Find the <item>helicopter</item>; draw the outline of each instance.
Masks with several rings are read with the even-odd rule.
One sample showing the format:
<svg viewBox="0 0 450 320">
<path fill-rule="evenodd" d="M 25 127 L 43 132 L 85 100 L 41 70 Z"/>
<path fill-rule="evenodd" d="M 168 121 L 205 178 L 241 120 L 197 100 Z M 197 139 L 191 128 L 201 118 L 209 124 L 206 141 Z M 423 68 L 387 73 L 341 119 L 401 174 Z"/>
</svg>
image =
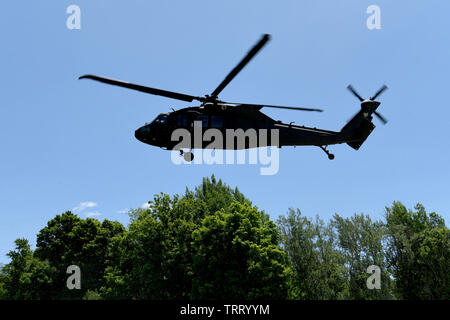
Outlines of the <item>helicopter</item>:
<svg viewBox="0 0 450 320">
<path fill-rule="evenodd" d="M 239 63 L 231 71 L 211 94 L 203 96 L 196 96 L 139 85 L 89 74 L 79 77 L 79 79 L 89 79 L 150 94 L 157 95 L 187 102 L 200 101 L 200 106 L 187 107 L 167 113 L 160 113 L 151 123 L 147 123 L 135 131 L 135 137 L 141 142 L 168 150 L 178 150 L 186 161 L 192 161 L 194 157 L 190 143 L 186 153 L 177 141 L 171 139 L 173 132 L 177 129 L 185 129 L 194 135 L 194 124 L 201 124 L 202 129 L 216 129 L 223 133 L 230 129 L 278 130 L 278 141 L 271 141 L 267 143 L 281 148 L 283 146 L 316 146 L 320 148 L 327 154 L 331 161 L 336 157 L 327 149 L 329 145 L 346 143 L 355 150 L 359 149 L 375 127 L 372 121 L 374 114 L 385 125 L 387 121 L 377 110 L 381 102 L 375 100 L 388 88 L 384 84 L 371 98 L 363 99 L 351 84 L 347 88 L 361 103 L 360 109 L 346 124 L 340 131 L 334 131 L 296 125 L 274 120 L 260 111 L 263 108 L 273 108 L 314 112 L 324 112 L 320 109 L 271 105 L 227 102 L 218 99 L 218 95 L 254 57 L 270 39 L 270 34 L 264 34 Z M 249 144 L 246 140 L 245 144 L 225 144 L 221 149 L 246 149 L 255 147 L 268 146 L 259 141 L 255 144 Z M 197 148 L 206 149 L 210 145 L 204 140 Z"/>
</svg>

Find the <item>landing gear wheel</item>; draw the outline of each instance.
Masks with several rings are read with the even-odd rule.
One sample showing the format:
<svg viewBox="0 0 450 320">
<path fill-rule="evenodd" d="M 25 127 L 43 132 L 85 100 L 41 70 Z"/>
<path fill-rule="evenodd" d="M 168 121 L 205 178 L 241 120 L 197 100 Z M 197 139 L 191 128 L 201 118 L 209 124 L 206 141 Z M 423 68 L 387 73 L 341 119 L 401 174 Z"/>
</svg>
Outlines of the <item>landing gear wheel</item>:
<svg viewBox="0 0 450 320">
<path fill-rule="evenodd" d="M 334 154 L 332 154 L 326 149 L 326 145 L 325 147 L 323 146 L 319 146 L 328 156 L 329 160 L 333 160 L 335 158 Z"/>
<path fill-rule="evenodd" d="M 183 155 L 185 161 L 187 162 L 191 162 L 194 158 L 194 154 L 191 152 L 184 152 Z"/>
</svg>

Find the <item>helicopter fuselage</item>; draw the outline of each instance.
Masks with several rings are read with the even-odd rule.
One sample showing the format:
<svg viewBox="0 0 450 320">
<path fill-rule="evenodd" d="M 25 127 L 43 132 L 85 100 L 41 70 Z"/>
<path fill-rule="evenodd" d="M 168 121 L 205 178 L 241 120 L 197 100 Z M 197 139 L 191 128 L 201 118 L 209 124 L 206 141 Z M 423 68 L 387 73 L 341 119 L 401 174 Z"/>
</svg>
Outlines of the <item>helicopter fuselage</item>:
<svg viewBox="0 0 450 320">
<path fill-rule="evenodd" d="M 211 138 L 203 136 L 209 129 L 215 129 L 216 134 L 220 132 L 223 138 L 222 143 L 214 144 L 214 149 L 230 149 L 234 150 L 268 146 L 303 146 L 310 145 L 317 146 L 337 144 L 347 142 L 349 138 L 339 132 L 289 124 L 274 120 L 258 110 L 254 109 L 245 109 L 237 107 L 220 108 L 194 107 L 189 107 L 169 113 L 160 114 L 156 119 L 135 131 L 135 136 L 140 142 L 170 150 L 181 148 L 178 139 L 172 137 L 176 129 L 183 129 L 189 132 L 191 138 L 190 145 L 192 150 L 197 147 L 203 149 L 211 147 Z M 201 145 L 195 142 L 195 138 L 200 133 Z M 194 125 L 197 120 L 201 130 L 196 130 Z M 237 141 L 228 141 L 232 139 L 244 139 L 242 144 Z M 256 143 L 252 143 L 251 139 L 252 135 L 256 135 Z M 266 134 L 266 138 L 262 138 L 262 134 Z M 278 133 L 273 134 L 274 130 Z"/>
</svg>

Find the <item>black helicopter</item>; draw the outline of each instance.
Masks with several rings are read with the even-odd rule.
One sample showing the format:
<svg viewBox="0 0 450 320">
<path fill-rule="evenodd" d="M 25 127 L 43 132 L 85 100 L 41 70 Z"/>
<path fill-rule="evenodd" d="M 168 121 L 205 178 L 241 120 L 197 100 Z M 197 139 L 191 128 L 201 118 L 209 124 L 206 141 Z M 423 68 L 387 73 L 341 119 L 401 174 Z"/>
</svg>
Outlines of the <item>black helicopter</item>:
<svg viewBox="0 0 450 320">
<path fill-rule="evenodd" d="M 169 150 L 179 150 L 187 162 L 193 160 L 192 148 L 187 152 L 177 146 L 179 142 L 171 140 L 171 134 L 176 129 L 183 128 L 194 134 L 194 121 L 201 121 L 202 129 L 214 128 L 224 133 L 228 129 L 256 130 L 263 129 L 271 130 L 278 129 L 279 137 L 276 146 L 316 146 L 321 148 L 328 156 L 331 161 L 335 156 L 329 152 L 326 147 L 335 144 L 346 143 L 357 151 L 376 126 L 372 122 L 372 114 L 376 115 L 384 124 L 388 121 L 376 111 L 381 103 L 374 100 L 388 88 L 384 84 L 370 99 L 363 99 L 350 84 L 347 88 L 361 101 L 361 108 L 339 132 L 283 123 L 272 119 L 260 111 L 263 108 L 275 108 L 306 111 L 323 112 L 319 109 L 256 104 L 223 102 L 217 98 L 219 94 L 263 47 L 270 40 L 270 35 L 265 34 L 211 94 L 203 97 L 190 95 L 143 86 L 93 75 L 84 75 L 78 79 L 89 79 L 134 90 L 188 102 L 196 100 L 202 102 L 200 106 L 183 108 L 172 112 L 159 114 L 153 122 L 146 124 L 135 131 L 135 137 L 142 142 Z M 246 144 L 238 148 L 234 142 L 231 148 L 226 143 L 222 149 L 244 149 L 274 144 L 270 141 L 264 145 L 260 144 L 252 145 Z M 203 142 L 200 149 L 208 148 L 209 142 Z"/>
</svg>

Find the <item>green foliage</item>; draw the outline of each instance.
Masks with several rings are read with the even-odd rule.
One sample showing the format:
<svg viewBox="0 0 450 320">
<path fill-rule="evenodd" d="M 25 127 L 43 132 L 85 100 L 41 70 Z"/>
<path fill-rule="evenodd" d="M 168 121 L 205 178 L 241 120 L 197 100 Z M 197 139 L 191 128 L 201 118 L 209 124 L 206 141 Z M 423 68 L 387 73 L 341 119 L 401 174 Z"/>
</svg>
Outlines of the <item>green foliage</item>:
<svg viewBox="0 0 450 320">
<path fill-rule="evenodd" d="M 344 277 L 343 257 L 336 248 L 336 236 L 330 226 L 326 226 L 323 222 L 317 218 L 315 222 L 307 218 L 302 216 L 300 210 L 289 209 L 287 217 L 281 216 L 278 221 L 280 228 L 282 238 L 283 246 L 287 253 L 291 262 L 294 272 L 293 283 L 290 296 L 294 299 L 318 300 L 323 299 L 340 299 L 345 298 L 347 283 Z"/>
<path fill-rule="evenodd" d="M 52 275 L 54 270 L 46 261 L 42 261 L 34 257 L 33 253 L 26 239 L 17 239 L 15 242 L 16 246 L 15 250 L 10 251 L 7 255 L 12 261 L 3 268 L 2 277 L 2 284 L 1 289 L 2 298 L 7 299 L 21 300 L 42 299 L 48 298 L 47 292 L 52 283 Z"/>
<path fill-rule="evenodd" d="M 8 292 L 6 288 L 5 287 L 7 279 L 7 276 L 4 271 L 4 264 L 1 264 L 0 262 L 0 300 L 4 300 L 7 299 Z"/>
<path fill-rule="evenodd" d="M 125 228 L 119 223 L 105 220 L 101 223 L 97 220 L 89 218 L 82 219 L 70 212 L 65 213 L 57 216 L 48 222 L 47 226 L 40 231 L 37 237 L 37 247 L 34 255 L 41 260 L 46 262 L 55 269 L 52 276 L 53 284 L 47 291 L 48 296 L 53 299 L 81 299 L 88 290 L 95 290 L 100 288 L 103 284 L 103 274 L 106 267 L 108 250 L 109 243 L 113 237 L 124 232 Z M 75 265 L 79 266 L 82 272 L 82 286 L 81 290 L 68 290 L 66 286 L 66 282 L 68 275 L 66 271 L 69 265 Z"/>
<path fill-rule="evenodd" d="M 288 290 L 287 284 L 290 273 L 286 254 L 279 248 L 279 237 L 276 225 L 270 221 L 267 215 L 246 203 L 233 202 L 228 208 L 219 211 L 203 220 L 200 227 L 193 232 L 193 291 L 192 298 L 197 299 L 286 299 Z"/>
<path fill-rule="evenodd" d="M 386 226 L 389 237 L 388 258 L 393 270 L 398 296 L 403 299 L 450 299 L 450 232 L 441 217 L 435 213 L 428 214 L 421 204 L 416 205 L 415 211 L 407 210 L 400 202 L 395 202 L 391 208 L 386 208 Z"/>
<path fill-rule="evenodd" d="M 237 187 L 234 190 L 220 180 L 220 178 L 218 182 L 213 174 L 211 180 L 208 178 L 203 178 L 203 182 L 200 186 L 196 187 L 194 192 L 192 192 L 187 189 L 186 192 L 186 197 L 191 197 L 198 200 L 202 201 L 207 206 L 209 214 L 213 214 L 218 211 L 229 206 L 233 202 L 246 203 L 251 205 L 251 202 L 239 191 Z"/>
<path fill-rule="evenodd" d="M 278 218 L 278 225 L 271 221 L 268 215 L 254 206 L 237 188 L 233 189 L 213 177 L 204 179 L 201 185 L 181 196 L 156 195 L 147 208 L 130 211 L 130 224 L 127 229 L 117 222 L 82 219 L 70 212 L 66 212 L 49 221 L 37 236 L 36 251 L 32 251 L 27 239 L 16 239 L 14 249 L 8 253 L 10 263 L 0 267 L 0 299 L 81 299 L 88 300 L 111 299 L 249 299 L 450 299 L 450 232 L 441 216 L 427 212 L 419 203 L 414 210 L 408 210 L 398 201 L 386 209 L 385 222 L 373 221 L 365 214 L 356 214 L 347 218 L 336 215 L 327 223 L 302 216 L 299 210 L 289 209 L 287 215 Z M 81 290 L 69 290 L 66 286 L 68 275 L 66 271 L 71 264 L 81 268 Z M 381 290 L 370 290 L 365 286 L 369 275 L 366 270 L 371 264 L 381 268 Z"/>
<path fill-rule="evenodd" d="M 206 208 L 198 208 L 192 203 L 176 196 L 172 199 L 166 195 L 159 195 L 150 204 L 150 209 L 146 210 L 139 209 L 133 213 L 133 219 L 128 232 L 114 239 L 109 258 L 112 266 L 106 269 L 107 286 L 102 289 L 103 295 L 108 298 L 158 299 L 181 298 L 187 295 L 190 285 L 189 273 L 190 257 L 190 234 L 194 226 L 192 220 Z"/>
<path fill-rule="evenodd" d="M 5 280 L 1 275 L 0 278 L 0 300 L 6 300 L 8 296 L 8 292 L 6 288 L 5 287 Z"/>
<path fill-rule="evenodd" d="M 96 291 L 94 291 L 88 290 L 85 295 L 84 295 L 82 299 L 85 300 L 102 300 L 102 298 L 100 294 Z"/>
<path fill-rule="evenodd" d="M 344 259 L 344 264 L 346 267 L 346 277 L 348 280 L 348 298 L 357 300 L 376 299 L 392 299 L 392 287 L 390 275 L 387 265 L 383 244 L 384 236 L 384 227 L 382 222 L 373 222 L 368 215 L 360 214 L 356 214 L 349 218 L 343 218 L 336 214 L 331 222 L 338 235 L 339 243 L 339 249 Z M 367 274 L 367 268 L 373 264 L 381 268 L 381 290 L 368 290 L 366 285 L 367 279 L 371 274 Z"/>
<path fill-rule="evenodd" d="M 284 289 L 287 293 L 286 280 L 286 259 L 283 253 L 278 247 L 277 229 L 267 216 L 250 205 L 249 201 L 236 189 L 234 190 L 213 178 L 205 180 L 194 192 L 187 190 L 183 197 L 175 196 L 171 198 L 167 195 L 162 194 L 155 197 L 148 210 L 138 209 L 131 213 L 132 219 L 128 232 L 114 239 L 110 258 L 112 266 L 106 270 L 107 285 L 102 289 L 102 294 L 107 298 L 160 299 L 183 299 L 190 298 L 213 299 L 239 296 L 248 298 L 257 297 L 276 298 L 281 297 Z M 281 287 L 274 290 L 274 285 Z"/>
</svg>

